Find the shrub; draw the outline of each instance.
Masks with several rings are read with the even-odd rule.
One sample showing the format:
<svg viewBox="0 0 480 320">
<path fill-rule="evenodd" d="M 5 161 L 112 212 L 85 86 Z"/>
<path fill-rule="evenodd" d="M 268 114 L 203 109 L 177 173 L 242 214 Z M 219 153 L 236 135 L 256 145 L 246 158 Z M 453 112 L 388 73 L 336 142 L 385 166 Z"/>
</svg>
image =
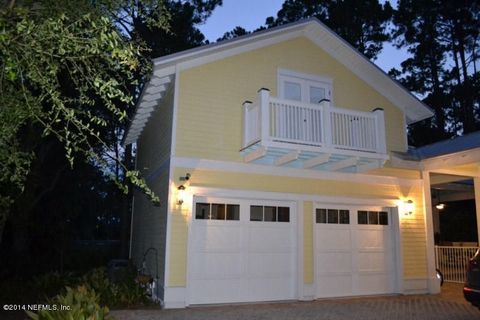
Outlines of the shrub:
<svg viewBox="0 0 480 320">
<path fill-rule="evenodd" d="M 106 320 L 111 318 L 108 314 L 110 310 L 106 307 L 101 307 L 99 304 L 99 298 L 93 289 L 90 289 L 85 286 L 79 286 L 74 289 L 67 287 L 65 293 L 57 295 L 55 298 L 49 300 L 48 303 L 51 309 L 47 309 L 39 310 L 37 313 L 26 311 L 29 317 L 34 320 L 63 320 L 67 319 L 72 320 Z"/>
<path fill-rule="evenodd" d="M 100 299 L 100 303 L 114 307 L 129 307 L 135 305 L 148 303 L 148 301 L 145 289 L 136 280 L 137 272 L 134 266 L 130 265 L 129 267 L 117 271 L 116 277 L 117 281 L 113 284 L 108 278 L 107 273 L 105 268 L 101 268 L 93 269 L 83 277 L 82 282 L 88 287 L 94 290 L 98 293 Z"/>
<path fill-rule="evenodd" d="M 61 273 L 54 271 L 56 272 L 51 272 L 38 276 L 33 279 L 33 284 L 39 298 L 51 297 L 57 294 L 63 290 L 67 286 L 71 287 L 75 286 L 79 284 L 79 279 L 71 273 Z"/>
</svg>

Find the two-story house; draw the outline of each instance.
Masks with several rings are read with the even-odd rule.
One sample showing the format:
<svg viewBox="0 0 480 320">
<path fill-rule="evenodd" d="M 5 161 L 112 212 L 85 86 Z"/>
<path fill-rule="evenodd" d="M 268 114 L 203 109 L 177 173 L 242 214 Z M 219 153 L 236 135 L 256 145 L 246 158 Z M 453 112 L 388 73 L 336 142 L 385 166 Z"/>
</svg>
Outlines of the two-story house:
<svg viewBox="0 0 480 320">
<path fill-rule="evenodd" d="M 432 111 L 318 20 L 312 19 L 154 59 L 153 76 L 143 90 L 124 142 L 137 144 L 137 167 L 161 200 L 160 206 L 154 206 L 140 193 L 135 194 L 132 220 L 131 257 L 139 265 L 148 249 L 153 248 L 146 257 L 147 268 L 157 278 L 158 294 L 167 308 L 201 304 L 287 300 L 308 300 L 317 298 L 402 293 L 437 292 L 431 254 L 427 249 L 429 220 L 424 205 L 425 188 L 420 170 L 393 165 L 393 154 L 407 152 L 406 125 L 432 116 Z"/>
</svg>

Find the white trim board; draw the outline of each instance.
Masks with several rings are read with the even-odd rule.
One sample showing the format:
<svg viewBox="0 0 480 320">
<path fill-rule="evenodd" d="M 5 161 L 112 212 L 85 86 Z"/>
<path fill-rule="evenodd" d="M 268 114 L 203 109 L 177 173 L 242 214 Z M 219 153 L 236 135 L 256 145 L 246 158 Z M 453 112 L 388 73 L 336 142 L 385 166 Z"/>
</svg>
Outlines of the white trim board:
<svg viewBox="0 0 480 320">
<path fill-rule="evenodd" d="M 397 207 L 400 199 L 394 198 L 390 199 L 386 198 L 364 198 L 335 196 L 326 196 L 307 194 L 289 193 L 243 190 L 245 189 L 235 189 L 217 188 L 205 187 L 191 186 L 188 188 L 190 195 L 198 197 L 213 197 L 239 199 L 266 200 L 283 200 L 287 199 L 290 201 L 307 201 L 318 202 L 334 205 L 351 205 L 374 206 Z"/>
<path fill-rule="evenodd" d="M 299 178 L 320 179 L 325 180 L 344 181 L 361 183 L 394 185 L 409 186 L 418 186 L 422 184 L 422 179 L 410 179 L 393 177 L 369 175 L 365 174 L 357 173 L 329 172 L 295 168 L 280 167 L 247 163 L 237 162 L 223 161 L 181 157 L 172 157 L 171 164 L 174 167 L 191 168 L 224 172 L 259 174 Z"/>
</svg>

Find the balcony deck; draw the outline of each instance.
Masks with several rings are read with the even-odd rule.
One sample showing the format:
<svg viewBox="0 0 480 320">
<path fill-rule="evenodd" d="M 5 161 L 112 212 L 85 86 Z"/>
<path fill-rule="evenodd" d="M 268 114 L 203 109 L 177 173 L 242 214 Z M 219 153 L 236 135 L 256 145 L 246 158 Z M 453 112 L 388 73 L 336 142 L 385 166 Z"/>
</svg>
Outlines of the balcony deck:
<svg viewBox="0 0 480 320">
<path fill-rule="evenodd" d="M 271 97 L 268 90 L 261 89 L 255 102 L 244 102 L 244 127 L 243 146 L 241 150 L 245 162 L 269 165 L 332 171 L 355 172 L 361 172 L 381 167 L 388 158 L 386 151 L 384 115 L 382 109 L 377 109 L 371 112 L 362 112 L 333 107 L 326 101 L 319 104 L 311 104 Z"/>
</svg>

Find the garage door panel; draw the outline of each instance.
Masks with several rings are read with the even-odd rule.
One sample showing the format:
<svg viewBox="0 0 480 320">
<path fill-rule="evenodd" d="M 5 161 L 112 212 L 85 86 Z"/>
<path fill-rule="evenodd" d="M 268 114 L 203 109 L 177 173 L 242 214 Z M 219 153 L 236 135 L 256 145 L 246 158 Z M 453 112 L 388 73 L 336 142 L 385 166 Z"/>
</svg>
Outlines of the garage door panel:
<svg viewBox="0 0 480 320">
<path fill-rule="evenodd" d="M 269 224 L 268 222 L 264 223 L 254 222 L 250 224 L 249 233 L 249 241 L 248 239 L 249 252 L 288 252 L 288 253 L 292 251 L 292 236 L 289 228 L 272 228 L 272 226 L 259 227 L 258 224 Z"/>
<path fill-rule="evenodd" d="M 190 291 L 190 303 L 193 304 L 220 303 L 235 302 L 242 302 L 245 295 L 248 290 L 248 284 L 242 279 L 211 279 L 207 280 L 197 280 L 192 283 L 189 289 Z"/>
<path fill-rule="evenodd" d="M 351 252 L 337 253 L 339 252 L 333 252 L 329 253 L 317 253 L 317 263 L 316 263 L 319 274 L 331 273 L 340 272 L 345 272 L 349 273 L 352 272 L 352 259 Z"/>
<path fill-rule="evenodd" d="M 224 279 L 241 277 L 243 273 L 242 262 L 243 257 L 241 253 L 212 253 L 198 252 L 191 255 L 192 262 L 197 267 L 191 271 L 191 275 L 192 279 L 216 279 L 220 278 Z"/>
<path fill-rule="evenodd" d="M 339 228 L 325 229 L 327 228 L 318 228 L 316 233 L 316 237 L 317 249 L 322 250 L 350 250 L 351 246 L 351 234 L 349 229 Z"/>
<path fill-rule="evenodd" d="M 270 253 L 266 254 L 262 253 L 263 254 L 249 254 L 248 261 L 248 274 L 252 277 L 260 278 L 264 277 L 273 278 L 271 277 L 282 278 L 286 277 L 290 278 L 294 275 L 292 273 L 291 262 L 291 255 L 287 253 L 281 254 Z"/>
<path fill-rule="evenodd" d="M 372 271 L 385 272 L 390 271 L 389 258 L 388 260 L 389 255 L 386 255 L 384 251 L 378 252 L 367 251 L 365 252 L 358 252 L 358 271 Z"/>
<path fill-rule="evenodd" d="M 375 273 L 370 274 L 363 274 L 359 275 L 358 280 L 358 288 L 359 294 L 384 294 L 393 292 L 393 286 L 391 283 L 391 278 L 388 273 L 381 274 Z"/>
<path fill-rule="evenodd" d="M 317 277 L 317 296 L 321 298 L 322 297 L 335 297 L 348 296 L 352 295 L 353 288 L 352 286 L 353 282 L 351 273 L 345 274 L 334 274 L 326 276 L 321 276 Z"/>
<path fill-rule="evenodd" d="M 391 219 L 385 219 L 385 212 L 383 208 L 353 209 L 338 208 L 326 205 L 316 209 L 314 217 L 315 239 L 315 271 L 317 287 L 317 297 L 335 297 L 392 293 L 394 289 L 393 285 L 395 276 L 392 229 L 388 223 Z M 335 212 L 342 213 L 343 209 L 344 219 L 335 219 Z M 349 215 L 349 220 L 345 220 L 345 210 Z M 329 213 L 332 213 L 334 219 L 330 220 Z M 324 212 L 328 213 L 326 218 Z M 381 213 L 383 218 L 379 219 Z"/>
<path fill-rule="evenodd" d="M 284 300 L 291 299 L 295 298 L 294 293 L 293 283 L 291 278 L 284 278 L 280 279 L 276 278 L 267 278 L 264 277 L 260 278 L 253 278 L 248 281 L 249 286 L 248 291 L 248 295 L 252 301 L 263 301 Z"/>
<path fill-rule="evenodd" d="M 201 198 L 202 215 L 192 215 L 188 255 L 188 280 L 187 285 L 189 304 L 198 304 L 265 301 L 282 300 L 295 298 L 296 286 L 296 219 L 292 204 L 280 201 L 230 200 L 238 206 L 238 220 L 227 220 L 221 221 L 211 219 L 218 216 L 210 214 L 214 207 L 212 203 L 223 204 L 228 209 L 228 200 L 217 198 Z M 273 221 L 271 216 L 265 217 L 264 213 L 270 215 L 275 207 L 275 211 L 281 219 L 286 221 Z M 257 212 L 256 221 L 250 221 L 252 207 L 256 207 Z M 192 211 L 196 212 L 195 205 Z M 199 204 L 200 197 L 196 200 Z"/>
<path fill-rule="evenodd" d="M 384 249 L 390 242 L 391 234 L 382 229 L 361 229 L 357 231 L 357 248 L 380 248 Z"/>
<path fill-rule="evenodd" d="M 240 250 L 242 243 L 242 233 L 239 225 L 230 226 L 209 224 L 195 225 L 194 236 L 195 241 L 192 244 L 194 251 L 206 251 L 210 252 L 213 251 L 226 252 Z"/>
</svg>

